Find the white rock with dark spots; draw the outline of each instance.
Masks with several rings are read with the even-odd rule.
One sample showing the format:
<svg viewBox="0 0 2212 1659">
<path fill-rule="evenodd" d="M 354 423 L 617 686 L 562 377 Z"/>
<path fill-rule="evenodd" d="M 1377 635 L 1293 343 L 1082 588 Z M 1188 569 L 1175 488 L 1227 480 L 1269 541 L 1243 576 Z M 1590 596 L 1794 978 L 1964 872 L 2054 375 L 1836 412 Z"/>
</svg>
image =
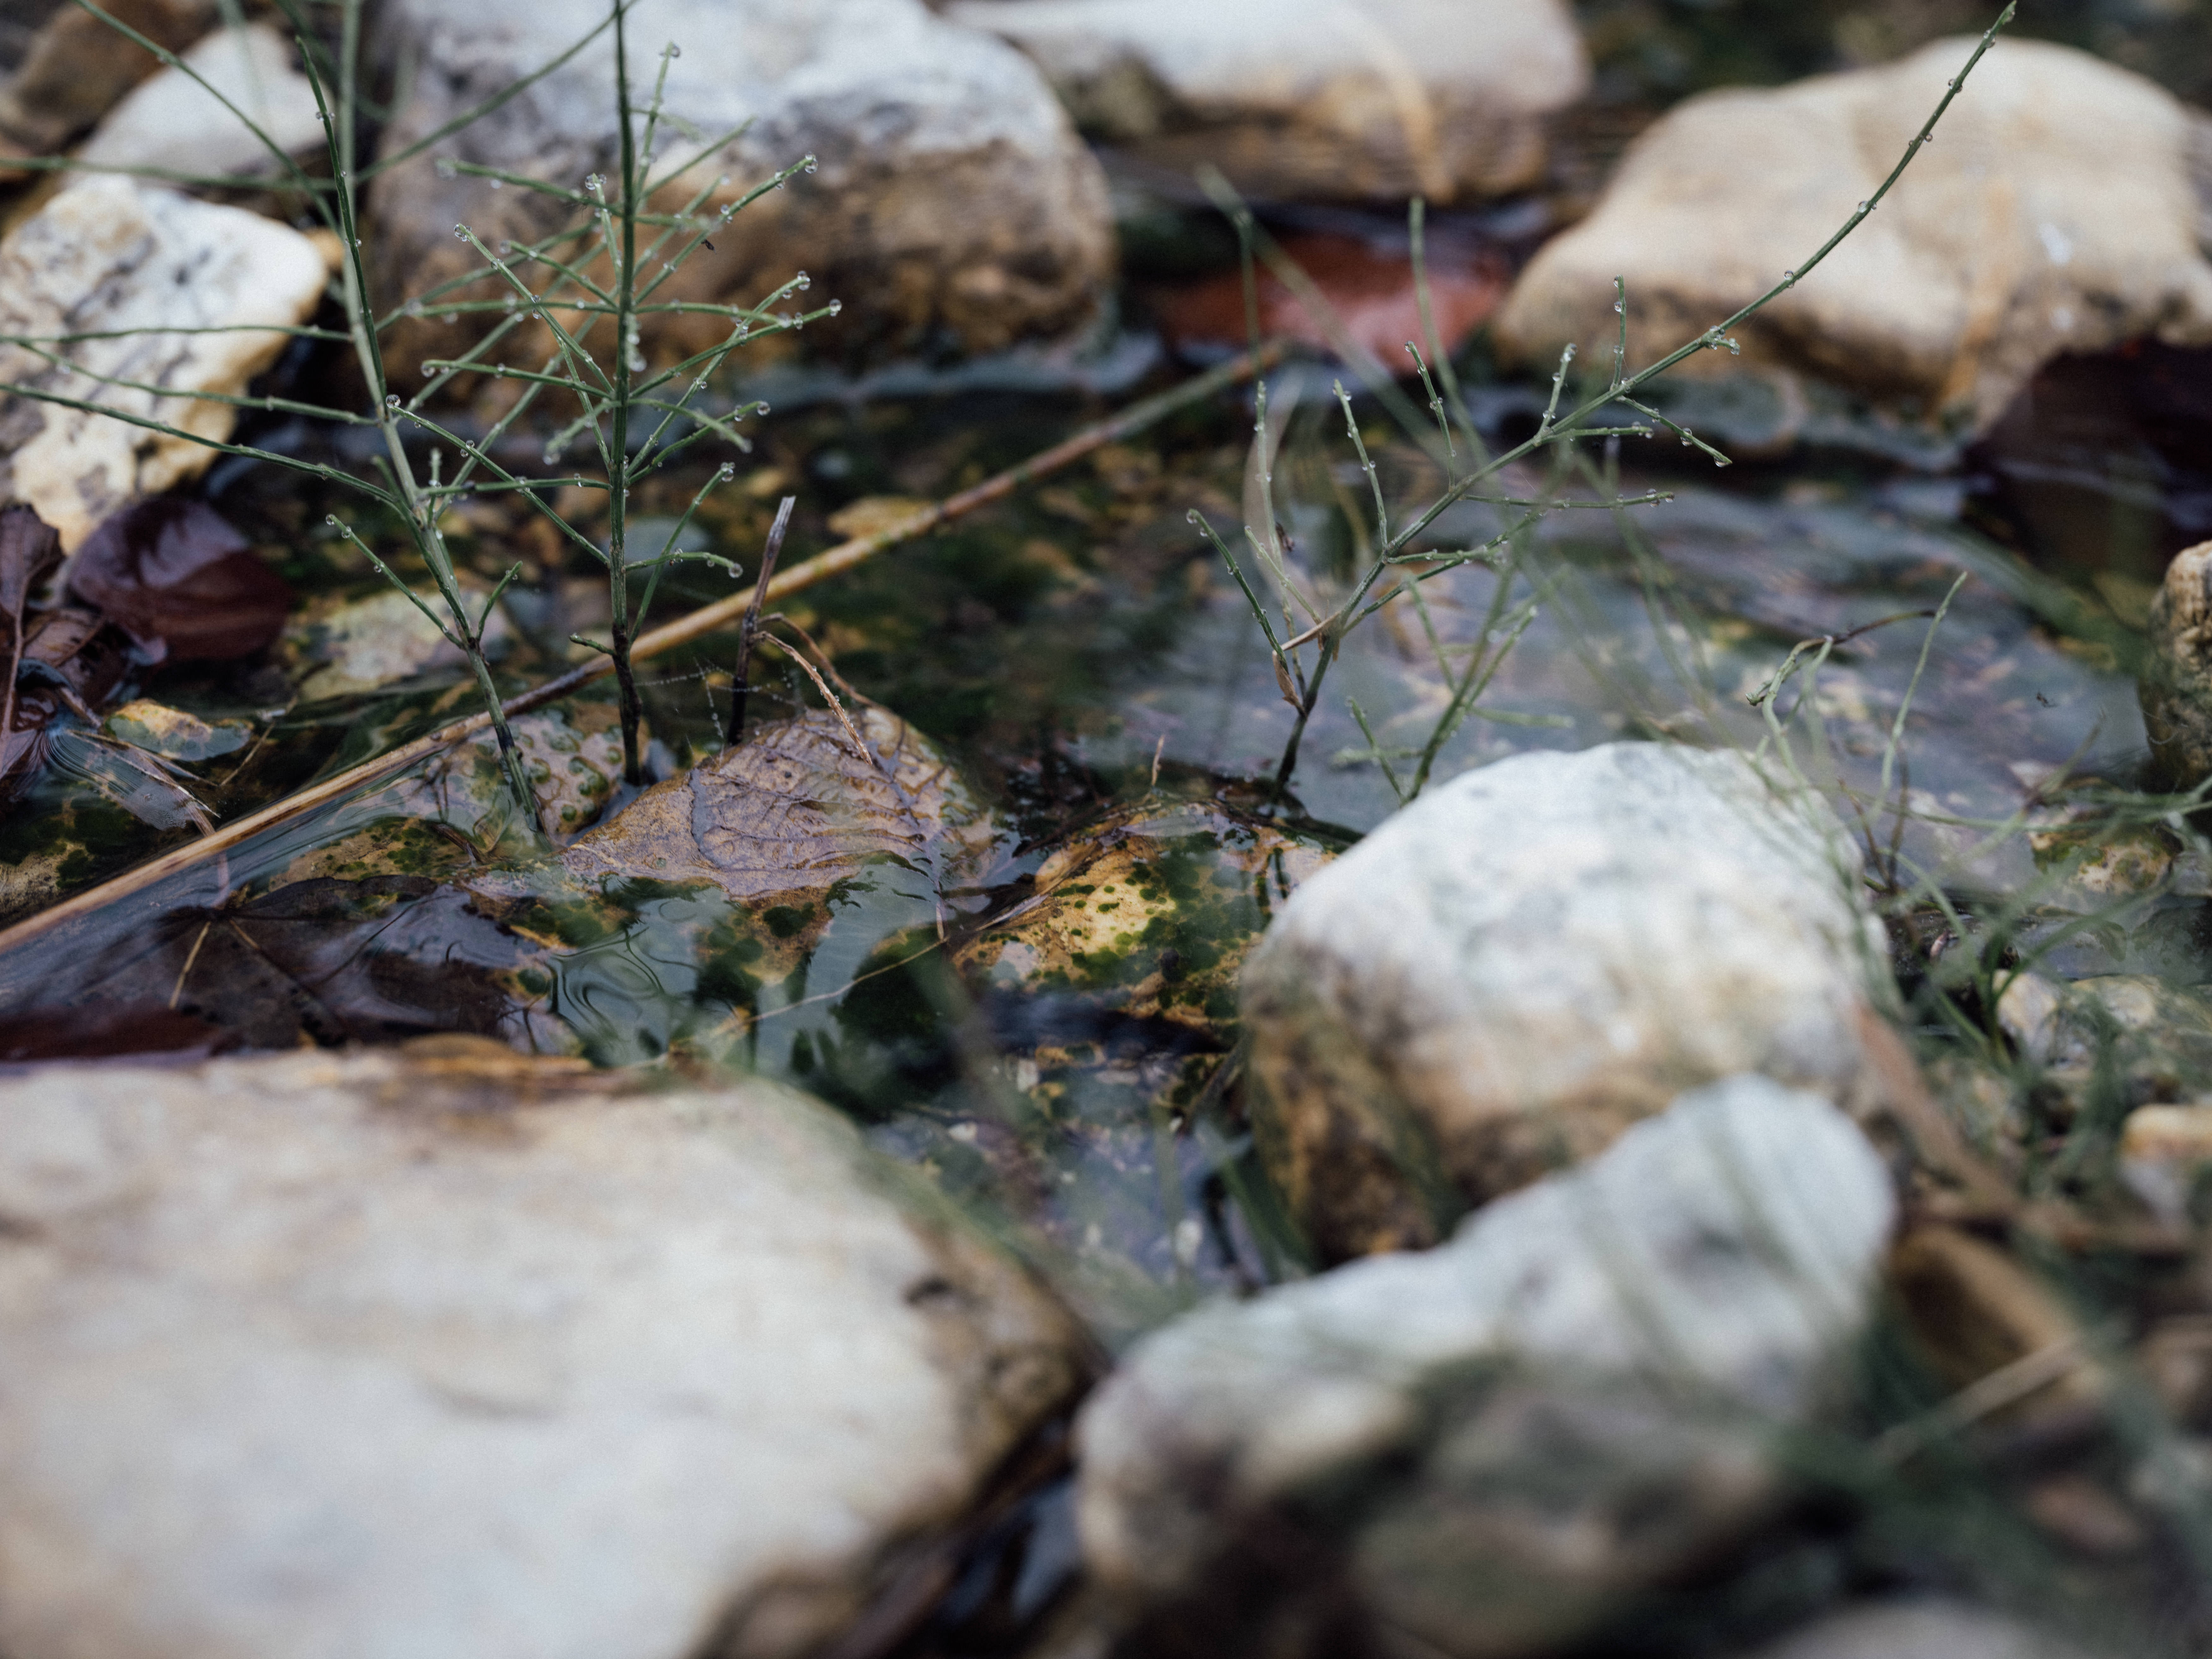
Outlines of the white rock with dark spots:
<svg viewBox="0 0 2212 1659">
<path fill-rule="evenodd" d="M 902 1185 L 830 1109 L 772 1085 L 626 1096 L 574 1069 L 448 1039 L 425 1052 L 284 1055 L 174 1069 L 58 1066 L 0 1082 L 0 1644 L 13 1659 L 672 1659 L 707 1651 L 749 1658 L 810 1651 L 854 1616 L 890 1548 L 959 1518 L 999 1459 L 1069 1396 L 1082 1364 L 1075 1328 L 1020 1270 Z"/>
<path fill-rule="evenodd" d="M 0 382 L 111 409 L 220 442 L 235 428 L 236 407 L 206 394 L 235 395 L 273 361 L 289 338 L 282 330 L 306 320 L 321 301 L 329 269 L 318 243 L 274 220 L 110 174 L 76 182 L 0 240 L 0 334 L 52 345 L 0 344 Z M 0 395 L 0 496 L 29 502 L 73 550 L 103 519 L 138 496 L 159 492 L 206 469 L 216 453 L 203 445 L 89 411 L 21 395 Z"/>
<path fill-rule="evenodd" d="M 1874 1103 L 1864 1035 L 1885 969 L 1881 937 L 1862 895 L 1857 854 L 1826 805 L 1808 793 L 1773 787 L 1740 754 L 1625 742 L 1574 754 L 1525 754 L 1468 773 L 1427 793 L 1298 889 L 1255 951 L 1243 975 L 1243 1009 L 1255 1080 L 1255 1127 L 1271 1172 L 1328 1257 L 1431 1240 L 1449 1215 L 1591 1152 L 1686 1088 L 1736 1072 L 1758 1072 L 1856 1105 Z"/>
<path fill-rule="evenodd" d="M 1835 1402 L 1847 1352 L 1866 1326 L 1896 1207 L 1887 1169 L 1863 1133 L 1828 1102 L 1757 1077 L 1737 1077 L 1689 1093 L 1587 1165 L 1491 1204 L 1438 1249 L 1363 1261 L 1240 1304 L 1211 1304 L 1142 1339 L 1080 1415 L 1080 1530 L 1088 1567 L 1133 1620 L 1200 1618 L 1251 1591 L 1283 1612 L 1279 1629 L 1356 1616 L 1461 1654 L 1547 1651 L 1589 1627 L 1628 1594 L 1679 1571 L 1765 1515 L 1779 1491 L 1765 1437 Z"/>
<path fill-rule="evenodd" d="M 1894 190 L 1817 270 L 1735 331 L 1744 354 L 1701 353 L 1683 368 L 1725 371 L 1741 360 L 1812 374 L 1987 428 L 2044 362 L 2060 354 L 2100 351 L 2142 336 L 2191 345 L 2212 341 L 2212 267 L 2203 254 L 2203 180 L 2212 153 L 2205 122 L 2149 80 L 2065 46 L 2004 39 L 1989 52 Z M 1548 368 L 1571 342 L 1589 365 L 1609 363 L 1617 334 L 1614 278 L 1626 278 L 1631 368 L 1650 362 L 1721 322 L 1808 258 L 1887 177 L 1971 54 L 1971 40 L 1935 42 L 1897 63 L 1768 89 L 1730 88 L 1701 94 L 1676 107 L 1635 142 L 1591 216 L 1543 248 L 1522 273 L 1496 326 L 1508 354 Z"/>
<path fill-rule="evenodd" d="M 1543 123 L 1586 90 L 1589 67 L 1571 12 L 1558 0 L 1225 0 L 1199 6 L 1170 0 L 956 0 L 948 15 L 1012 40 L 1036 60 L 1084 128 L 1178 174 L 1212 162 L 1248 191 L 1273 197 L 1449 201 L 1527 188 L 1540 179 L 1547 153 Z"/>
</svg>

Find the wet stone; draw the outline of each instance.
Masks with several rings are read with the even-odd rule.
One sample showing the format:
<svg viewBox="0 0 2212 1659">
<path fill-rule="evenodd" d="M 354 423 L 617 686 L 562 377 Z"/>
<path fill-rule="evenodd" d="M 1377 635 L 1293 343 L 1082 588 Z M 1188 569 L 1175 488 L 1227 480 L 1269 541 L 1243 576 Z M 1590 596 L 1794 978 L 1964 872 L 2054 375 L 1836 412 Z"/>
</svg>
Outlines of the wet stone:
<svg viewBox="0 0 2212 1659">
<path fill-rule="evenodd" d="M 179 66 L 164 68 L 131 90 L 104 119 L 77 155 L 87 164 L 124 169 L 147 167 L 205 178 L 244 177 L 283 171 L 283 163 L 252 130 L 257 126 L 283 156 L 303 159 L 320 154 L 326 140 L 313 87 L 294 64 L 291 41 L 264 22 L 217 29 L 184 53 Z"/>
<path fill-rule="evenodd" d="M 1858 878 L 1858 855 L 1819 799 L 1765 779 L 1741 755 L 1622 743 L 1571 756 L 1527 755 L 1473 771 L 1425 795 L 1300 889 L 1246 965 L 1242 1002 L 1257 1092 L 1253 1109 L 1257 1141 L 1295 1213 L 1327 1258 L 1427 1242 L 1467 1202 L 1479 1203 L 1595 1150 L 1686 1087 L 1740 1071 L 1756 1071 L 1862 1107 L 1880 1090 L 1867 1060 L 1867 1024 L 1893 994 Z"/>
<path fill-rule="evenodd" d="M 1549 1178 L 1478 1213 L 1437 1250 L 1369 1259 L 1241 1303 L 1214 1303 L 1137 1343 L 1081 1414 L 1079 1527 L 1089 1569 L 1131 1624 L 1193 1651 L 1261 1620 L 1285 1656 L 1349 1650 L 1364 1633 L 1401 1630 L 1436 1650 L 1503 1656 L 1556 1651 L 1648 1587 L 1740 1537 L 1774 1511 L 1785 1487 L 1768 1451 L 1775 1428 L 1814 1417 L 1839 1397 L 1841 1365 L 1868 1319 L 1895 1204 L 1882 1162 L 1857 1128 L 1828 1103 L 1759 1078 L 1735 1078 L 1687 1094 L 1581 1170 Z"/>
<path fill-rule="evenodd" d="M 866 1152 L 848 1126 L 817 1102 L 765 1081 L 648 1094 L 572 1063 L 528 1062 L 496 1048 L 448 1040 L 396 1053 L 287 1056 L 161 1069 L 53 1067 L 0 1083 L 0 1498 L 12 1520 L 0 1567 L 0 1643 L 21 1659 L 410 1655 L 420 1659 L 664 1659 L 706 1650 L 755 1659 L 810 1651 L 851 1623 L 888 1580 L 898 1547 L 957 1523 L 1003 1457 L 1066 1401 L 1085 1364 L 1073 1324 L 1023 1272 Z"/>
</svg>

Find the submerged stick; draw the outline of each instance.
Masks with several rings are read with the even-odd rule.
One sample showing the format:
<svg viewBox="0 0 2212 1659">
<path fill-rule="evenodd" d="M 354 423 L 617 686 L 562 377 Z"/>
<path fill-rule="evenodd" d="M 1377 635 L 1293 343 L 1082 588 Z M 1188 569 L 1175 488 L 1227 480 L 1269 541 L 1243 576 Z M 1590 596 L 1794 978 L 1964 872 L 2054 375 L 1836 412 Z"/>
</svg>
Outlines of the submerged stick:
<svg viewBox="0 0 2212 1659">
<path fill-rule="evenodd" d="M 1090 428 L 958 494 L 924 507 L 872 534 L 847 541 L 773 576 L 757 597 L 774 601 L 854 568 L 884 550 L 1010 495 L 1021 487 L 1262 371 L 1281 355 L 1279 341 L 1244 353 Z M 294 793 L 0 931 L 0 955 L 15 950 L 61 926 L 229 852 L 254 836 L 398 774 L 490 728 L 491 715 L 480 711 Z M 757 603 L 757 583 L 636 637 L 630 647 L 633 661 L 649 659 L 739 623 Z M 611 659 L 603 654 L 503 703 L 501 714 L 508 720 L 556 702 L 612 672 Z"/>
</svg>

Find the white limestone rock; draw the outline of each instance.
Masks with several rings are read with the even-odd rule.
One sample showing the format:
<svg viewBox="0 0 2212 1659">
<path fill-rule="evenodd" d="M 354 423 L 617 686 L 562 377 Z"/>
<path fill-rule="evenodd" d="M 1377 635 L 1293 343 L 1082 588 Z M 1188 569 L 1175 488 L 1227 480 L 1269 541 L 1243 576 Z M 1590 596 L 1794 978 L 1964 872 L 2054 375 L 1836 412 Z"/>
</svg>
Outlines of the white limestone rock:
<svg viewBox="0 0 2212 1659">
<path fill-rule="evenodd" d="M 1577 100 L 1588 87 L 1589 64 L 1571 12 L 1558 0 L 1222 0 L 1203 5 L 1163 0 L 955 0 L 947 15 L 1008 39 L 1036 59 L 1085 129 L 1181 174 L 1211 161 L 1247 191 L 1273 197 L 1401 200 L 1418 192 L 1437 203 L 1508 192 L 1539 182 L 1547 160 L 1543 119 Z"/>
<path fill-rule="evenodd" d="M 182 66 L 166 67 L 132 89 L 104 118 L 78 154 L 78 160 L 106 168 L 160 168 L 167 173 L 216 178 L 250 177 L 278 170 L 280 164 L 252 128 L 256 127 L 286 155 L 299 159 L 322 151 L 325 137 L 311 83 L 294 65 L 292 44 L 268 25 L 258 21 L 216 30 L 183 55 Z"/>
<path fill-rule="evenodd" d="M 1080 1534 L 1087 1567 L 1133 1622 L 1203 1620 L 1224 1607 L 1285 1637 L 1270 1652 L 1318 1655 L 1355 1622 L 1411 1635 L 1416 1650 L 1488 1656 L 1553 1651 L 1620 1602 L 1736 1538 L 1770 1510 L 1780 1491 L 1768 1437 L 1837 1402 L 1847 1353 L 1869 1318 L 1896 1206 L 1886 1166 L 1862 1132 L 1826 1100 L 1746 1075 L 1690 1092 L 1586 1165 L 1494 1202 L 1437 1250 L 1371 1258 L 1240 1303 L 1212 1304 L 1143 1338 L 1086 1404 L 1079 1420 Z"/>
<path fill-rule="evenodd" d="M 665 43 L 682 49 L 668 67 L 660 153 L 672 169 L 744 122 L 751 125 L 663 193 L 670 208 L 726 174 L 706 205 L 709 213 L 811 153 L 819 166 L 747 208 L 692 256 L 655 300 L 716 302 L 759 297 L 803 270 L 812 283 L 799 304 L 841 303 L 841 318 L 811 325 L 803 339 L 848 353 L 987 351 L 1088 324 L 1114 274 L 1115 247 L 1103 175 L 1032 64 L 1004 43 L 942 21 L 918 0 L 645 0 L 629 10 L 635 95 L 648 96 Z M 490 246 L 548 234 L 570 211 L 524 190 L 438 173 L 437 161 L 456 157 L 580 189 L 588 173 L 611 174 L 617 161 L 611 40 L 604 33 L 561 69 L 471 127 L 378 179 L 370 197 L 376 270 L 393 301 L 482 268 L 453 228 L 465 221 Z M 571 46 L 606 19 L 601 0 L 396 0 L 385 11 L 386 38 L 410 94 L 385 132 L 384 154 L 392 155 Z M 645 351 L 657 360 L 720 341 L 727 326 L 701 317 L 647 319 Z M 398 332 L 402 358 L 453 350 L 483 325 L 466 318 L 443 326 L 427 319 Z"/>
<path fill-rule="evenodd" d="M 404 1052 L 268 1056 L 172 1069 L 52 1066 L 0 1082 L 0 1644 L 12 1659 L 675 1659 L 707 1651 L 756 1659 L 811 1651 L 854 1615 L 890 1547 L 960 1517 L 999 1459 L 1068 1396 L 1082 1368 L 1075 1328 L 1019 1269 L 904 1188 L 830 1109 L 771 1084 L 624 1096 L 584 1068 L 449 1038 Z"/>
<path fill-rule="evenodd" d="M 1989 53 L 1888 198 L 1810 276 L 1737 331 L 1745 362 L 1803 372 L 1984 429 L 2045 362 L 2063 352 L 2096 352 L 2141 336 L 2191 345 L 2212 341 L 2212 268 L 2204 258 L 2203 179 L 2212 149 L 2204 122 L 2150 81 L 2067 47 L 2002 39 Z M 1507 354 L 1548 369 L 1571 341 L 1588 364 L 1609 362 L 1616 336 L 1614 277 L 1626 279 L 1631 367 L 1650 362 L 1717 325 L 1807 259 L 1877 188 L 1970 55 L 1972 41 L 1952 38 L 1883 67 L 1816 77 L 1780 88 L 1716 90 L 1682 103 L 1635 142 L 1591 216 L 1542 249 L 1522 273 L 1496 325 Z M 1740 362 L 1725 351 L 1691 358 L 1684 370 L 1729 371 Z"/>
<path fill-rule="evenodd" d="M 0 382 L 102 406 L 220 441 L 234 429 L 235 408 L 202 394 L 237 394 L 280 353 L 289 337 L 280 331 L 311 316 L 323 294 L 329 267 L 319 243 L 263 216 L 112 175 L 95 175 L 72 185 L 0 240 L 0 335 L 40 341 L 95 335 L 39 349 L 0 343 Z M 106 517 L 138 496 L 157 493 L 206 469 L 215 453 L 202 445 L 104 416 L 18 394 L 0 394 L 0 496 L 29 502 L 72 550 Z"/>
<path fill-rule="evenodd" d="M 1884 959 L 1880 932 L 1861 895 L 1856 853 L 1824 802 L 1772 790 L 1741 755 L 1623 742 L 1582 752 L 1521 755 L 1459 776 L 1395 816 L 1294 894 L 1252 956 L 1242 981 L 1258 1140 L 1272 1175 L 1326 1258 L 1428 1242 L 1465 1202 L 1480 1202 L 1591 1152 L 1686 1088 L 1738 1072 L 1758 1072 L 1856 1105 L 1874 1103 L 1863 1035 Z"/>
</svg>

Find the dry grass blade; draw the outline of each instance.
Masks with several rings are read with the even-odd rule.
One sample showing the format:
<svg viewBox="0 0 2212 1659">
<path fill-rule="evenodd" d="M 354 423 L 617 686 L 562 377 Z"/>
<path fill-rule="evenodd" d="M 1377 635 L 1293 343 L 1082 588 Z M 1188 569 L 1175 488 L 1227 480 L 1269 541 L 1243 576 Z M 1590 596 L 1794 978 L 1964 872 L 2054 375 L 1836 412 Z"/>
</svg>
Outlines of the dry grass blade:
<svg viewBox="0 0 2212 1659">
<path fill-rule="evenodd" d="M 876 554 L 1012 495 L 1018 489 L 1260 373 L 1280 355 L 1279 342 L 1244 354 L 1084 430 L 1012 468 L 868 536 L 854 538 L 775 575 L 760 597 L 772 602 L 864 563 Z M 0 955 L 240 847 L 252 837 L 322 807 L 337 803 L 478 734 L 491 725 L 489 713 L 479 713 L 448 725 L 374 759 L 332 776 L 0 931 Z M 750 586 L 637 637 L 631 648 L 634 659 L 647 659 L 738 623 L 756 605 L 756 586 Z M 611 659 L 601 655 L 503 704 L 509 719 L 557 702 L 613 671 Z"/>
</svg>

